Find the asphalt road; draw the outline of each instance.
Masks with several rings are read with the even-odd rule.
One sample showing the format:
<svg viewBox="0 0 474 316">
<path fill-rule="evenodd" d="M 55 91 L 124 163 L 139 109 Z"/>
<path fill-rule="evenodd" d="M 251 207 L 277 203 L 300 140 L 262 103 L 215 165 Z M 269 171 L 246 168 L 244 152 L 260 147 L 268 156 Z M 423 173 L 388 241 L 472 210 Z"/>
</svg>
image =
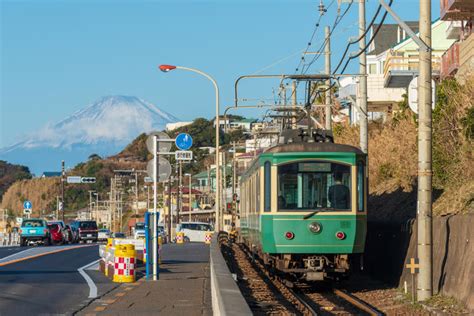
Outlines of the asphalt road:
<svg viewBox="0 0 474 316">
<path fill-rule="evenodd" d="M 4 258 L 19 252 L 32 248 L 33 247 L 26 247 L 12 246 L 8 246 L 6 247 L 0 247 L 0 259 Z"/>
<path fill-rule="evenodd" d="M 72 314 L 89 302 L 89 286 L 78 271 L 78 269 L 98 259 L 98 246 L 90 246 L 59 252 L 25 260 L 0 267 L 0 315 L 25 315 Z M 116 286 L 97 271 L 86 271 L 97 287 L 99 296 Z M 25 248 L 10 250 L 0 248 L 0 259 L 19 251 L 25 250 Z"/>
</svg>

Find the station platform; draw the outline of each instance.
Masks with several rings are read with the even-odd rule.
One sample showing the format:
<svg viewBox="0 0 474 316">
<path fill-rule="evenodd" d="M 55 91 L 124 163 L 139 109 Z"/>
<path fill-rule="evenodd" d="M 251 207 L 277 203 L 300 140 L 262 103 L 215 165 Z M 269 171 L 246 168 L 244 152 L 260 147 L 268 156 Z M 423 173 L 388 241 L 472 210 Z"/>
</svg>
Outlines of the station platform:
<svg viewBox="0 0 474 316">
<path fill-rule="evenodd" d="M 209 245 L 198 243 L 187 243 L 183 244 L 165 244 L 161 250 L 162 262 L 160 266 L 159 281 L 146 281 L 142 272 L 141 277 L 136 283 L 120 284 L 108 293 L 97 299 L 77 314 L 80 315 L 170 315 L 212 315 L 212 307 L 210 273 L 210 266 L 209 262 L 210 254 Z"/>
</svg>

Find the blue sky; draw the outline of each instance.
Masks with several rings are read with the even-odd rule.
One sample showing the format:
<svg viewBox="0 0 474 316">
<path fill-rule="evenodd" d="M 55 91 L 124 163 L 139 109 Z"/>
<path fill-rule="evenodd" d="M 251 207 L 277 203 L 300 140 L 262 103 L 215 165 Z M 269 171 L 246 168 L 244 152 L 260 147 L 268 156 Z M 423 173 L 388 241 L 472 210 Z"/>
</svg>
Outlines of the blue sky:
<svg viewBox="0 0 474 316">
<path fill-rule="evenodd" d="M 279 73 L 293 73 L 318 19 L 319 0 L 307 1 L 232 1 L 228 0 L 214 1 L 119 1 L 98 0 L 68 1 L 0 1 L 1 18 L 0 91 L 0 147 L 10 145 L 48 123 L 56 122 L 103 96 L 119 94 L 137 96 L 153 103 L 183 120 L 190 120 L 199 116 L 210 117 L 214 115 L 213 87 L 203 78 L 187 72 L 160 73 L 157 69 L 157 64 L 166 63 L 199 68 L 215 77 L 221 87 L 221 103 L 223 108 L 233 102 L 233 83 L 238 76 L 258 72 L 270 74 Z M 356 35 L 357 4 L 354 5 L 334 33 L 332 44 L 334 66 L 349 37 Z M 249 81 L 242 85 L 242 97 L 273 100 L 272 87 L 278 86 L 276 81 Z M 418 20 L 418 0 L 395 0 L 393 7 L 404 20 Z M 337 0 L 323 18 L 312 46 L 315 50 L 321 42 L 325 25 L 332 24 L 336 15 Z M 369 0 L 367 4 L 367 22 L 372 17 L 378 2 Z M 322 58 L 312 66 L 310 72 L 319 73 L 324 67 Z M 439 17 L 439 1 L 433 0 L 432 19 Z M 256 113 L 239 112 L 244 115 L 256 115 Z M 327 6 L 333 0 L 323 0 Z M 355 62 L 349 71 L 358 67 Z"/>
</svg>

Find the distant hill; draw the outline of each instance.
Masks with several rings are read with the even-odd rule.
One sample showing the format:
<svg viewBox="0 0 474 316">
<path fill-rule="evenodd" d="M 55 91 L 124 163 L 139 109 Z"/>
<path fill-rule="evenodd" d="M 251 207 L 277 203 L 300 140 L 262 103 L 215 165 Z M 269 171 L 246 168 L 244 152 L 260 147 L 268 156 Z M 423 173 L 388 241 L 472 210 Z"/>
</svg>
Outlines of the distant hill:
<svg viewBox="0 0 474 316">
<path fill-rule="evenodd" d="M 162 110 L 156 106 L 142 99 L 132 96 L 108 96 L 100 99 L 55 124 L 48 125 L 30 135 L 25 139 L 11 146 L 0 149 L 0 159 L 15 163 L 19 163 L 28 166 L 32 172 L 38 175 L 45 171 L 59 170 L 61 160 L 66 160 L 66 166 L 73 166 L 81 161 L 85 161 L 91 153 L 96 153 L 102 156 L 110 156 L 120 151 L 139 134 L 157 130 L 163 130 L 166 124 L 178 121 L 176 117 Z"/>
<path fill-rule="evenodd" d="M 15 182 L 19 180 L 26 179 L 31 179 L 32 177 L 28 167 L 20 165 L 11 164 L 5 161 L 0 160 L 0 202 L 4 194 L 9 187 Z"/>
</svg>

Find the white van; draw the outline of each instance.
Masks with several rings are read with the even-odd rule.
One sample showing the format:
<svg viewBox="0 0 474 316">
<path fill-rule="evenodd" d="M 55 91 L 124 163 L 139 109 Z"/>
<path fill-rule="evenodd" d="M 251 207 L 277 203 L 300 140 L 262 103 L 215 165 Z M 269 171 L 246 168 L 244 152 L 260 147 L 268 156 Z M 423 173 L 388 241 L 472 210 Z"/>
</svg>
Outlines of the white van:
<svg viewBox="0 0 474 316">
<path fill-rule="evenodd" d="M 183 222 L 177 225 L 176 232 L 183 232 L 185 235 L 185 240 L 192 242 L 205 242 L 205 236 L 207 232 L 212 232 L 215 230 L 211 224 L 202 222 Z"/>
</svg>

